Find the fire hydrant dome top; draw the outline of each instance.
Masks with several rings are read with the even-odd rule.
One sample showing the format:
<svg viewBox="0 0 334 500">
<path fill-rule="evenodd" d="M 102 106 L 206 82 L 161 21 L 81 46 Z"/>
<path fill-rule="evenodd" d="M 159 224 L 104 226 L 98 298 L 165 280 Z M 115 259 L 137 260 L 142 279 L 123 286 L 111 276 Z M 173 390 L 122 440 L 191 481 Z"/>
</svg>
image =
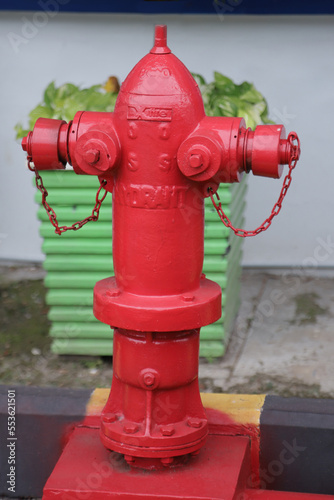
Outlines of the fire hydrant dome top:
<svg viewBox="0 0 334 500">
<path fill-rule="evenodd" d="M 182 95 L 189 94 L 192 96 L 192 101 L 196 95 L 196 101 L 195 105 L 204 108 L 200 91 L 194 79 L 189 71 L 186 67 L 171 51 L 167 46 L 166 41 L 166 26 L 156 26 L 154 46 L 150 52 L 139 61 L 126 78 L 121 87 L 120 93 L 124 92 L 134 94 L 152 96 Z"/>
</svg>

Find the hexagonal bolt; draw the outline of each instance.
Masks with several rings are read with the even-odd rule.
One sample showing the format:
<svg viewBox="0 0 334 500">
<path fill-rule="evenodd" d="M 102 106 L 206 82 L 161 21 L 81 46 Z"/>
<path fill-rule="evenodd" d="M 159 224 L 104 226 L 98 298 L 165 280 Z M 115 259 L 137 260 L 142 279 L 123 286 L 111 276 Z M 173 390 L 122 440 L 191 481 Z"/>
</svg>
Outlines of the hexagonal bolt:
<svg viewBox="0 0 334 500">
<path fill-rule="evenodd" d="M 196 418 L 189 418 L 187 421 L 187 425 L 190 427 L 196 428 L 200 428 L 202 425 L 202 421 L 200 419 Z"/>
<path fill-rule="evenodd" d="M 111 413 L 107 414 L 106 413 L 103 417 L 103 422 L 108 423 L 112 423 L 116 421 L 117 420 L 117 416 L 115 414 Z"/>
<path fill-rule="evenodd" d="M 175 429 L 174 426 L 170 425 L 160 426 L 160 431 L 163 436 L 171 436 L 175 433 Z"/>
<path fill-rule="evenodd" d="M 190 302 L 194 301 L 195 297 L 194 295 L 190 294 L 185 294 L 182 296 L 182 300 L 186 302 Z"/>
<path fill-rule="evenodd" d="M 124 455 L 124 457 L 125 461 L 129 464 L 134 463 L 135 459 L 135 457 L 130 455 Z"/>
<path fill-rule="evenodd" d="M 100 157 L 100 151 L 97 149 L 88 149 L 84 154 L 84 160 L 88 163 L 92 165 L 98 162 Z"/>
<path fill-rule="evenodd" d="M 132 434 L 136 433 L 139 429 L 138 425 L 137 425 L 133 423 L 127 423 L 129 424 L 125 424 L 123 428 L 124 432 L 128 434 Z"/>
<path fill-rule="evenodd" d="M 188 163 L 191 168 L 198 168 L 202 166 L 203 164 L 203 158 L 201 154 L 191 154 L 191 155 L 188 160 Z"/>
<path fill-rule="evenodd" d="M 149 387 L 153 386 L 155 382 L 155 375 L 153 373 L 149 372 L 148 372 L 144 374 L 143 380 L 145 385 Z"/>
<path fill-rule="evenodd" d="M 110 290 L 109 290 L 105 293 L 110 297 L 118 297 L 121 293 L 122 292 L 118 289 L 112 289 Z"/>
<path fill-rule="evenodd" d="M 167 467 L 167 466 L 171 465 L 174 461 L 174 457 L 167 457 L 165 458 L 161 458 L 161 461 L 162 465 Z"/>
</svg>

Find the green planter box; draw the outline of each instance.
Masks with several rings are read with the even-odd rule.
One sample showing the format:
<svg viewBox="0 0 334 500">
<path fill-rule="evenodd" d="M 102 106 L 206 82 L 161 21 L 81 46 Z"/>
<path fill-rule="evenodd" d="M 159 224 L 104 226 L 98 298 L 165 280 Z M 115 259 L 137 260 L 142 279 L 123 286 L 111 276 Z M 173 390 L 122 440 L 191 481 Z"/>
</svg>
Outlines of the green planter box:
<svg viewBox="0 0 334 500">
<path fill-rule="evenodd" d="M 93 289 L 95 282 L 113 274 L 111 216 L 111 195 L 108 195 L 101 208 L 99 221 L 87 224 L 78 231 L 68 231 L 60 237 L 55 234 L 43 206 L 38 209 L 38 217 L 41 222 L 40 233 L 44 240 L 42 248 L 46 256 L 43 265 L 47 272 L 45 284 L 48 289 L 47 298 L 51 323 L 52 351 L 59 354 L 94 355 L 112 355 L 112 330 L 95 319 L 92 312 L 93 298 Z M 239 305 L 240 279 L 242 251 L 242 238 L 237 237 L 223 225 L 213 207 L 209 198 L 205 200 L 205 253 L 203 271 L 209 278 L 219 283 L 222 288 L 222 317 L 217 323 L 201 328 L 200 356 L 208 357 L 223 356 Z M 48 202 L 55 209 L 60 223 L 69 225 L 90 215 L 99 181 L 95 177 L 79 176 L 70 171 L 43 171 L 43 180 L 49 192 Z M 246 179 L 239 184 L 220 185 L 219 194 L 226 212 L 238 227 L 242 226 L 245 205 Z M 41 204 L 41 194 L 36 192 L 36 201 Z"/>
</svg>

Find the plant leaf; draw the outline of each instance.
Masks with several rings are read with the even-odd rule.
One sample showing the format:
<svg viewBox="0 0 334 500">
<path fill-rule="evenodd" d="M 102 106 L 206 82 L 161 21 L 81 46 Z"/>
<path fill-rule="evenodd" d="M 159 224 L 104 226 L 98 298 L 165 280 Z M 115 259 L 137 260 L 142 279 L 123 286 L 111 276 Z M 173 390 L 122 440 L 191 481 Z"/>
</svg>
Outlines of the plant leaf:
<svg viewBox="0 0 334 500">
<path fill-rule="evenodd" d="M 199 86 L 206 85 L 206 82 L 203 76 L 199 74 L 195 73 L 192 73 L 192 75 L 196 82 Z"/>
<path fill-rule="evenodd" d="M 29 132 L 29 130 L 27 129 L 23 129 L 23 127 L 21 123 L 19 123 L 14 126 L 14 129 L 16 133 L 16 139 L 21 139 L 26 136 Z"/>
<path fill-rule="evenodd" d="M 48 118 L 53 118 L 53 113 L 54 115 L 52 108 L 45 106 L 41 105 L 37 105 L 29 114 L 29 126 L 30 130 L 32 130 L 34 126 L 36 121 L 39 117 Z"/>
<path fill-rule="evenodd" d="M 75 85 L 70 83 L 66 83 L 66 84 L 61 85 L 57 90 L 56 98 L 61 100 L 79 91 L 79 87 L 78 87 Z"/>
<path fill-rule="evenodd" d="M 53 80 L 47 87 L 44 92 L 44 102 L 47 107 L 52 107 L 53 102 L 55 97 L 56 97 L 57 91 L 56 86 L 55 88 L 55 83 Z"/>
<path fill-rule="evenodd" d="M 214 72 L 214 80 L 208 83 L 201 74 L 191 73 L 198 85 L 202 95 L 205 111 L 208 116 L 243 116 L 248 126 L 254 127 L 258 124 L 263 123 L 268 124 L 273 123 L 268 117 L 268 108 L 267 103 L 262 94 L 257 90 L 253 84 L 245 81 L 238 85 L 234 83 L 232 79 L 218 72 Z M 53 80 L 44 91 L 43 102 L 34 108 L 29 114 L 29 123 L 30 131 L 34 126 L 35 122 L 38 117 L 61 119 L 68 121 L 72 119 L 78 110 L 113 112 L 118 93 L 112 91 L 117 88 L 114 81 L 115 77 L 109 77 L 104 87 L 99 84 L 83 89 L 71 83 L 66 83 L 57 88 Z M 19 122 L 15 127 L 16 137 L 21 138 L 29 132 Z"/>
</svg>

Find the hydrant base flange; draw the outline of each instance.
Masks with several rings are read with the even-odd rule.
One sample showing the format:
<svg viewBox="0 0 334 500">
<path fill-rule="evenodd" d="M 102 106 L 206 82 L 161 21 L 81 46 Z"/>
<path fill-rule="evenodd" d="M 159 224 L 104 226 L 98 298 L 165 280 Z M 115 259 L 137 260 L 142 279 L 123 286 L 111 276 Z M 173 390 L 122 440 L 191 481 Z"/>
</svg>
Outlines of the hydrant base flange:
<svg viewBox="0 0 334 500">
<path fill-rule="evenodd" d="M 143 469 L 147 468 L 152 470 L 157 468 L 157 464 L 161 462 L 161 459 L 165 458 L 172 459 L 174 463 L 176 458 L 179 457 L 184 461 L 189 454 L 197 453 L 202 446 L 207 438 L 207 425 L 203 425 L 201 429 L 197 430 L 198 439 L 195 441 L 186 445 L 171 446 L 169 447 L 161 440 L 164 445 L 162 449 L 161 445 L 155 449 L 154 446 L 150 445 L 145 448 L 136 446 L 142 436 L 130 436 L 130 443 L 131 441 L 131 437 L 135 445 L 131 446 L 126 443 L 124 444 L 118 441 L 113 440 L 104 434 L 104 428 L 101 429 L 100 438 L 105 447 L 113 451 L 116 451 L 130 457 L 133 461 L 136 459 L 146 459 L 149 465 L 147 467 L 144 461 L 140 462 L 138 461 Z M 183 436 L 183 441 L 186 441 L 187 435 Z"/>
<path fill-rule="evenodd" d="M 195 290 L 183 294 L 164 296 L 137 295 L 132 293 L 121 291 L 117 285 L 115 277 L 110 277 L 96 283 L 94 290 L 94 314 L 97 319 L 111 326 L 131 330 L 164 332 L 185 330 L 199 328 L 217 321 L 221 315 L 221 287 L 214 282 L 203 277 L 200 281 L 200 286 Z"/>
</svg>

